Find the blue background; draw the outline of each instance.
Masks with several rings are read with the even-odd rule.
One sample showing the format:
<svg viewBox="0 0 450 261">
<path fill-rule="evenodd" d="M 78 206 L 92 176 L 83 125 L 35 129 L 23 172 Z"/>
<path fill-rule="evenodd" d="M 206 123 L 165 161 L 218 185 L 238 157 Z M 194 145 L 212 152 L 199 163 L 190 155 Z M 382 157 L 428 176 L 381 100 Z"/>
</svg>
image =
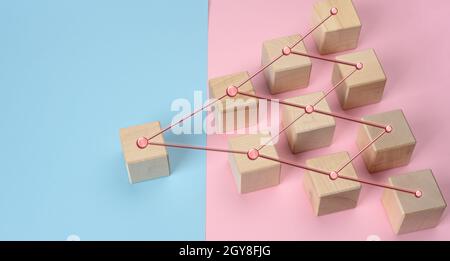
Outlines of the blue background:
<svg viewBox="0 0 450 261">
<path fill-rule="evenodd" d="M 187 98 L 192 102 L 194 90 L 205 90 L 207 75 L 207 0 L 185 1 L 143 1 L 79 0 L 66 1 L 0 0 L 0 7 L 0 162 L 0 240 L 64 240 L 73 233 L 83 240 L 201 240 L 205 238 L 205 152 L 169 149 L 172 176 L 133 185 L 129 185 L 120 146 L 119 128 L 159 120 L 165 127 L 176 113 L 170 111 L 171 102 L 177 98 Z M 207 138 L 203 135 L 176 136 L 168 133 L 165 141 L 204 145 Z"/>
</svg>

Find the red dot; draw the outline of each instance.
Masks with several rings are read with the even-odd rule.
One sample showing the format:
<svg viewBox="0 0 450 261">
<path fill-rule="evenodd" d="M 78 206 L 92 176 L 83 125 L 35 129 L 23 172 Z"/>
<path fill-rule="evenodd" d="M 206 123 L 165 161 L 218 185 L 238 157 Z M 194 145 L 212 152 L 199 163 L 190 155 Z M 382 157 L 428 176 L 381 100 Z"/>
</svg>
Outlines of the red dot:
<svg viewBox="0 0 450 261">
<path fill-rule="evenodd" d="M 363 69 L 363 63 L 359 62 L 360 63 L 357 63 L 355 67 L 356 67 L 357 70 L 359 70 Z"/>
<path fill-rule="evenodd" d="M 385 128 L 386 133 L 388 133 L 392 132 L 393 129 L 391 125 L 387 125 Z"/>
<path fill-rule="evenodd" d="M 259 151 L 255 149 L 250 149 L 247 153 L 248 158 L 251 160 L 256 160 L 259 156 Z"/>
<path fill-rule="evenodd" d="M 287 46 L 282 49 L 282 54 L 286 56 L 290 54 L 291 52 L 291 48 Z"/>
<path fill-rule="evenodd" d="M 230 97 L 235 97 L 237 95 L 238 91 L 237 87 L 235 86 L 229 86 L 226 90 L 226 94 Z"/>
<path fill-rule="evenodd" d="M 312 114 L 310 113 L 314 112 L 314 107 L 312 105 L 307 105 L 305 108 L 305 112 L 308 114 Z"/>
<path fill-rule="evenodd" d="M 330 9 L 330 14 L 332 15 L 336 15 L 338 13 L 338 9 L 334 7 Z"/>
<path fill-rule="evenodd" d="M 418 189 L 415 193 L 415 197 L 418 198 L 422 197 L 422 192 L 419 190 Z"/>
<path fill-rule="evenodd" d="M 333 171 L 329 173 L 329 178 L 332 180 L 336 180 L 338 177 L 338 173 L 334 171 Z"/>
<path fill-rule="evenodd" d="M 148 146 L 148 142 L 147 138 L 143 137 L 141 137 L 137 139 L 136 144 L 138 148 L 143 149 L 147 147 Z"/>
</svg>

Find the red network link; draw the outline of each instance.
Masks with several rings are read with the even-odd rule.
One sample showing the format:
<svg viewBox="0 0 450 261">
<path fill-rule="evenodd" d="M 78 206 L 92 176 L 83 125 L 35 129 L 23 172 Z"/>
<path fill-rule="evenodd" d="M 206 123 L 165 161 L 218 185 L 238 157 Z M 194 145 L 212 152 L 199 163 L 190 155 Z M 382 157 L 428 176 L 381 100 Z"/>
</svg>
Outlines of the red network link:
<svg viewBox="0 0 450 261">
<path fill-rule="evenodd" d="M 317 56 L 295 51 L 292 50 L 316 29 L 330 18 L 338 13 L 337 8 L 332 8 L 329 15 L 317 25 L 311 29 L 300 39 L 291 46 L 287 46 L 282 49 L 280 54 L 246 79 L 237 86 L 233 85 L 228 87 L 224 95 L 196 110 L 187 116 L 172 124 L 155 134 L 149 138 L 143 137 L 138 138 L 136 142 L 137 148 L 144 149 L 149 145 L 170 147 L 182 149 L 200 150 L 247 155 L 250 160 L 256 160 L 260 158 L 277 162 L 297 168 L 328 176 L 332 180 L 343 179 L 361 183 L 411 194 L 418 198 L 422 197 L 422 193 L 419 189 L 415 191 L 399 187 L 373 182 L 367 180 L 340 175 L 339 173 L 374 143 L 384 135 L 393 131 L 392 125 L 382 125 L 377 123 L 362 120 L 331 112 L 322 111 L 314 107 L 324 99 L 354 73 L 358 70 L 363 70 L 363 63 L 354 63 Z M 261 99 L 304 110 L 296 119 L 286 126 L 274 136 L 258 148 L 252 148 L 247 151 L 241 151 L 226 149 L 208 147 L 176 144 L 151 142 L 152 139 L 209 107 L 226 97 L 234 97 L 238 94 L 257 99 Z M 330 172 L 298 164 L 294 162 L 284 160 L 260 154 L 260 150 L 272 142 L 277 137 L 298 120 L 306 114 L 310 114 L 317 113 L 382 129 L 379 135 L 356 154 L 340 168 L 338 170 Z M 300 105 L 256 95 L 240 92 L 239 88 L 262 72 L 271 65 L 283 57 L 290 55 L 297 55 L 319 60 L 351 66 L 355 68 L 339 82 L 326 91 L 322 97 L 312 104 Z"/>
</svg>

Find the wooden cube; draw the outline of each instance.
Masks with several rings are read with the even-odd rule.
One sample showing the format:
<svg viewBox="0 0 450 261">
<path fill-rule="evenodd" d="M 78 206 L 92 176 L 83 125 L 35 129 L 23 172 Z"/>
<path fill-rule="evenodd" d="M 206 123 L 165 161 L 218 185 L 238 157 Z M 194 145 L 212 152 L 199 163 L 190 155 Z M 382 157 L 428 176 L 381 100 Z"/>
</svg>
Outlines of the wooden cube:
<svg viewBox="0 0 450 261">
<path fill-rule="evenodd" d="M 229 153 L 229 160 L 231 168 L 239 193 L 246 193 L 255 191 L 274 186 L 280 184 L 280 174 L 281 164 L 277 162 L 265 159 L 260 157 L 255 160 L 251 160 L 244 154 L 233 154 Z M 250 134 L 248 135 L 241 135 L 230 138 L 228 143 L 231 150 L 247 151 L 253 148 L 258 148 L 271 137 L 269 135 L 255 134 Z M 275 158 L 279 158 L 277 152 L 273 145 L 266 145 L 259 153 Z"/>
<path fill-rule="evenodd" d="M 291 54 L 291 55 L 283 57 L 264 70 L 264 75 L 271 94 L 276 94 L 301 88 L 307 87 L 309 84 L 311 68 L 312 64 L 310 58 Z M 275 58 L 282 54 L 282 49 L 287 46 L 291 46 L 296 42 L 301 39 L 301 35 L 293 35 L 265 41 L 263 44 L 262 51 L 262 64 L 263 66 L 270 63 Z M 297 46 L 292 49 L 292 51 L 307 53 L 306 48 L 303 42 L 300 42 Z"/>
<path fill-rule="evenodd" d="M 392 126 L 392 132 L 385 134 L 362 153 L 362 157 L 369 172 L 371 173 L 385 170 L 401 166 L 407 165 L 410 161 L 416 142 L 415 138 L 405 117 L 401 109 L 367 116 L 361 118 L 364 120 Z M 357 140 L 357 146 L 361 149 L 365 147 L 383 131 L 382 129 L 365 125 L 361 125 L 358 131 Z"/>
<path fill-rule="evenodd" d="M 382 198 L 382 202 L 392 227 L 396 234 L 402 234 L 435 227 L 439 224 L 442 215 L 447 205 L 431 170 L 427 169 L 409 173 L 402 175 L 390 177 L 389 182 L 390 185 L 412 190 L 414 191 L 419 190 L 422 194 L 420 198 L 415 197 L 415 195 L 389 189 L 385 189 Z"/>
<path fill-rule="evenodd" d="M 226 97 L 214 105 L 215 121 L 216 132 L 221 133 L 245 128 L 256 125 L 258 120 L 258 99 L 257 99 L 239 94 L 234 97 Z M 227 88 L 233 85 L 237 86 L 249 78 L 248 72 L 240 72 L 233 74 L 219 77 L 209 80 L 209 97 L 212 99 L 218 99 L 224 95 L 226 95 Z M 255 95 L 255 91 L 251 81 L 248 81 L 238 89 L 241 92 Z"/>
<path fill-rule="evenodd" d="M 317 113 L 306 114 L 304 110 L 299 108 L 283 105 L 282 110 L 282 122 L 283 126 L 287 126 L 290 124 L 302 114 L 305 114 L 286 130 L 286 134 L 290 148 L 293 153 L 297 153 L 329 146 L 332 142 L 335 129 L 335 121 L 333 117 Z M 316 92 L 287 99 L 284 101 L 291 103 L 305 106 L 308 105 L 312 105 L 324 96 L 324 92 Z M 314 107 L 324 111 L 331 112 L 326 99 L 324 99 Z"/>
<path fill-rule="evenodd" d="M 133 184 L 139 182 L 160 177 L 169 176 L 170 174 L 170 170 L 167 149 L 162 146 L 153 146 L 149 145 L 147 148 L 143 149 L 138 148 L 136 142 L 139 137 L 150 137 L 161 131 L 160 124 L 159 122 L 152 122 L 146 124 L 120 129 L 120 135 L 123 153 L 125 160 L 128 173 L 129 182 Z M 164 139 L 162 134 L 161 134 L 152 139 L 153 142 L 164 143 Z"/>
<path fill-rule="evenodd" d="M 360 62 L 363 63 L 363 68 L 355 72 L 337 87 L 336 91 L 342 108 L 345 109 L 349 109 L 379 102 L 382 98 L 386 82 L 386 76 L 374 50 L 369 48 L 368 50 L 360 51 L 335 57 L 339 60 L 356 63 Z M 333 70 L 332 81 L 333 85 L 338 84 L 341 80 L 352 72 L 355 68 L 351 66 L 336 63 Z"/>
<path fill-rule="evenodd" d="M 358 182 L 342 179 L 332 180 L 326 175 L 309 171 L 306 171 L 303 178 L 303 182 L 306 193 L 307 192 L 315 214 L 319 216 L 336 212 L 353 208 L 355 208 L 357 204 L 361 188 L 361 184 Z M 316 168 L 327 172 L 336 171 L 351 159 L 350 158 L 347 152 L 340 152 L 307 160 L 306 166 Z M 357 174 L 352 164 L 350 163 L 338 174 L 340 175 L 354 178 L 358 178 Z"/>
<path fill-rule="evenodd" d="M 330 18 L 321 25 L 312 33 L 319 53 L 323 54 L 327 54 L 339 52 L 356 48 L 358 44 L 359 37 L 361 29 L 361 24 L 357 13 L 351 0 L 326 0 L 314 4 L 312 20 L 312 26 L 316 26 L 319 24 L 330 15 L 330 10 L 334 7 L 338 9 L 338 13 Z"/>
</svg>

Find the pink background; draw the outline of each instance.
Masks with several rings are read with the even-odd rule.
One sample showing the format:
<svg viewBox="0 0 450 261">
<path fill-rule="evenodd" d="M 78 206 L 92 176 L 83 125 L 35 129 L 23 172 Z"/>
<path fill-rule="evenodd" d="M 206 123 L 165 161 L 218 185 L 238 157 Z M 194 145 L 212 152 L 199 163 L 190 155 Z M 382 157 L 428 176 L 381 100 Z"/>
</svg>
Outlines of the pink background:
<svg viewBox="0 0 450 261">
<path fill-rule="evenodd" d="M 354 117 L 400 108 L 404 111 L 418 142 L 411 163 L 407 166 L 372 175 L 368 174 L 360 157 L 353 162 L 358 174 L 362 178 L 385 183 L 389 176 L 426 168 L 432 168 L 446 200 L 450 201 L 450 180 L 448 164 L 450 143 L 447 137 L 450 133 L 450 113 L 449 96 L 450 81 L 448 19 L 449 2 L 444 0 L 431 3 L 425 0 L 411 1 L 371 1 L 353 0 L 363 26 L 357 51 L 373 47 L 380 58 L 388 79 L 383 99 L 380 103 L 343 112 Z M 371 235 L 376 235 L 383 240 L 450 240 L 450 221 L 446 210 L 440 225 L 434 229 L 397 236 L 393 233 L 380 201 L 382 188 L 363 186 L 358 205 L 355 209 L 316 218 L 302 186 L 302 170 L 286 166 L 282 167 L 282 183 L 276 187 L 242 195 L 237 193 L 226 155 L 221 153 L 207 152 L 207 196 L 206 239 L 211 240 L 364 240 Z M 211 0 L 209 19 L 209 78 L 246 70 L 252 73 L 259 68 L 262 41 L 295 33 L 304 34 L 309 30 L 313 1 L 285 0 Z M 297 155 L 290 154 L 285 136 L 281 135 L 280 141 L 276 146 L 280 157 L 302 163 L 307 159 L 316 156 L 346 150 L 353 156 L 358 151 L 355 143 L 357 124 L 336 119 L 337 126 L 333 146 Z M 314 60 L 310 84 L 308 88 L 272 97 L 284 98 L 329 88 L 333 64 Z M 227 148 L 227 137 L 223 135 L 210 135 L 207 141 L 208 146 Z M 252 81 L 259 95 L 269 95 L 262 74 Z M 334 112 L 342 112 L 334 92 L 327 99 Z M 304 40 L 309 53 L 317 54 L 312 38 Z"/>
</svg>

